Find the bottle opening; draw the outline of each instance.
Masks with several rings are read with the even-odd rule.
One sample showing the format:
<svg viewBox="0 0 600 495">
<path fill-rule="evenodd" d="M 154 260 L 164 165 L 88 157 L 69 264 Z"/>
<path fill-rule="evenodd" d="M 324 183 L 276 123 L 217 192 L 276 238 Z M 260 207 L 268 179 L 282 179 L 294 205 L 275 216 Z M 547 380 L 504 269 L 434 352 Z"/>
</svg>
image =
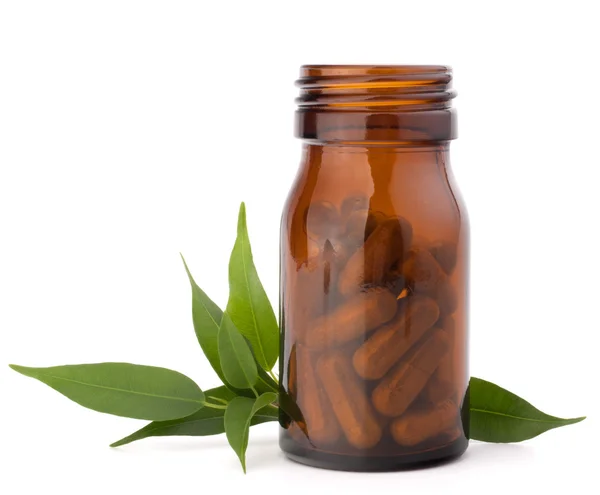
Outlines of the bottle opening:
<svg viewBox="0 0 600 495">
<path fill-rule="evenodd" d="M 300 77 L 295 83 L 300 89 L 300 95 L 296 100 L 298 107 L 296 114 L 296 135 L 302 139 L 326 142 L 356 142 L 395 143 L 422 141 L 444 141 L 456 138 L 455 112 L 452 108 L 452 100 L 457 94 L 452 88 L 452 72 L 449 66 L 417 65 L 306 65 L 301 67 Z"/>
</svg>

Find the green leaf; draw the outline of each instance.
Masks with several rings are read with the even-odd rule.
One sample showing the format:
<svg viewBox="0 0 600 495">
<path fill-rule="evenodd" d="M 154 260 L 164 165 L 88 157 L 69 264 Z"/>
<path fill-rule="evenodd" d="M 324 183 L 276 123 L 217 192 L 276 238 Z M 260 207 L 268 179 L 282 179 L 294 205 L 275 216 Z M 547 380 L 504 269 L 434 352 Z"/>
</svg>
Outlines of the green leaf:
<svg viewBox="0 0 600 495">
<path fill-rule="evenodd" d="M 139 440 L 151 437 L 166 436 L 205 436 L 221 434 L 225 432 L 224 423 L 224 409 L 217 409 L 206 407 L 189 416 L 174 420 L 153 422 L 130 435 L 112 444 L 111 447 L 118 447 Z M 205 392 L 207 400 L 218 405 L 220 399 L 228 402 L 235 398 L 235 393 L 223 386 Z M 278 421 L 278 411 L 274 408 L 268 408 L 262 410 L 252 418 L 251 426 L 267 422 Z"/>
<path fill-rule="evenodd" d="M 194 329 L 199 343 L 205 355 L 213 368 L 221 380 L 224 381 L 224 377 L 220 362 L 218 351 L 218 333 L 222 317 L 222 311 L 204 292 L 195 282 L 190 272 L 183 255 L 181 255 L 183 263 L 191 285 L 192 293 L 192 312 Z"/>
<path fill-rule="evenodd" d="M 229 262 L 229 273 L 230 295 L 226 311 L 238 329 L 251 342 L 258 364 L 267 371 L 271 370 L 278 358 L 279 346 L 279 330 L 273 309 L 258 276 L 253 260 L 246 223 L 245 204 L 241 203 L 238 220 L 237 237 Z"/>
<path fill-rule="evenodd" d="M 138 419 L 157 420 L 168 420 L 188 416 L 203 407 L 204 393 L 191 379 L 178 372 L 163 368 L 122 363 L 100 363 L 94 364 L 71 365 L 42 368 L 33 368 L 14 365 L 9 365 L 12 369 L 26 376 L 34 378 L 46 384 L 80 405 L 99 412 Z"/>
<path fill-rule="evenodd" d="M 225 412 L 224 419 L 225 429 L 228 441 L 230 445 L 236 453 L 239 458 L 245 473 L 246 471 L 245 455 L 248 443 L 249 429 L 252 418 L 262 409 L 277 399 L 276 393 L 268 392 L 263 394 L 254 400 L 244 397 L 235 397 L 229 404 Z"/>
<path fill-rule="evenodd" d="M 551 429 L 580 422 L 586 417 L 563 419 L 545 414 L 520 397 L 488 381 L 473 377 L 470 381 L 470 438 L 481 441 L 499 443 L 518 442 L 533 438 Z"/>
<path fill-rule="evenodd" d="M 278 392 L 279 385 L 266 371 L 259 367 L 258 370 L 258 376 L 257 389 L 260 393 L 269 391 Z"/>
<path fill-rule="evenodd" d="M 253 398 L 254 394 L 250 391 L 237 388 L 227 381 L 223 372 L 218 351 L 218 333 L 223 313 L 221 309 L 204 293 L 194 280 L 183 256 L 181 256 L 192 288 L 192 311 L 194 328 L 199 343 L 205 355 L 213 368 L 223 383 L 227 387 L 238 395 L 242 395 Z M 259 392 L 273 390 L 273 386 L 273 381 L 268 375 L 259 373 L 259 381 L 256 388 Z M 277 384 L 275 384 L 274 390 L 277 390 Z"/>
<path fill-rule="evenodd" d="M 221 326 L 218 335 L 218 348 L 223 372 L 227 381 L 235 387 L 243 389 L 252 388 L 256 383 L 258 378 L 257 367 L 249 347 L 246 341 L 230 319 L 226 311 L 221 321 Z"/>
</svg>

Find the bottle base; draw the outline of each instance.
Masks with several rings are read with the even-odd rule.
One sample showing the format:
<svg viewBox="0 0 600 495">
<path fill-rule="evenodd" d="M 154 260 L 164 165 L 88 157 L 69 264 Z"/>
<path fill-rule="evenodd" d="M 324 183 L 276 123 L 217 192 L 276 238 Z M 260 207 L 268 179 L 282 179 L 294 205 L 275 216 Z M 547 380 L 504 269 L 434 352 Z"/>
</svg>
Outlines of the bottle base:
<svg viewBox="0 0 600 495">
<path fill-rule="evenodd" d="M 394 456 L 354 456 L 328 453 L 304 448 L 291 442 L 281 442 L 280 446 L 286 456 L 292 461 L 318 468 L 333 470 L 361 472 L 376 472 L 410 470 L 429 468 L 447 463 L 459 457 L 467 450 L 468 440 L 463 437 L 441 448 L 408 455 Z"/>
</svg>

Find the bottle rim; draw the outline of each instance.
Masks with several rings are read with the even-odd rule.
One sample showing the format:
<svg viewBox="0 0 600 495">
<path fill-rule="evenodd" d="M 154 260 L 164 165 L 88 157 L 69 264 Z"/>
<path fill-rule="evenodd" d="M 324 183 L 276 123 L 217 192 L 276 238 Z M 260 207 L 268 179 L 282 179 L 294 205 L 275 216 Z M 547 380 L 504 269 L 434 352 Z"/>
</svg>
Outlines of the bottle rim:
<svg viewBox="0 0 600 495">
<path fill-rule="evenodd" d="M 452 67 L 445 65 L 315 65 L 301 65 L 300 77 L 295 83 L 300 89 L 300 95 L 295 101 L 298 107 L 296 114 L 296 136 L 305 139 L 335 141 L 351 140 L 384 141 L 437 141 L 454 139 L 456 135 L 455 114 L 451 104 L 457 93 L 452 87 Z"/>
</svg>

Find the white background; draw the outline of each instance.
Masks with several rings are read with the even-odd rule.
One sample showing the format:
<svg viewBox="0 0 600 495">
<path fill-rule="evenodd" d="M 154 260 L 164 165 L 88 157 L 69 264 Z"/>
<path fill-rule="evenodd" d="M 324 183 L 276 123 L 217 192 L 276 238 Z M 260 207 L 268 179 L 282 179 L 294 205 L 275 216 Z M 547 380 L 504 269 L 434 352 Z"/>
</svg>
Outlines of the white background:
<svg viewBox="0 0 600 495">
<path fill-rule="evenodd" d="M 597 14 L 594 1 L 549 2 L 279 1 L 202 2 L 14 0 L 0 3 L 0 339 L 1 435 L 0 494 L 207 493 L 244 487 L 247 493 L 403 493 L 520 493 L 526 489 L 597 493 L 596 462 L 599 427 L 598 366 L 600 271 L 597 236 L 600 207 L 598 135 L 600 116 Z M 218 383 L 195 341 L 191 318 L 189 286 L 178 253 L 183 251 L 198 282 L 220 305 L 227 300 L 227 264 L 240 200 L 246 201 L 255 260 L 269 296 L 276 304 L 278 291 L 278 227 L 281 208 L 296 171 L 300 143 L 293 138 L 294 82 L 302 63 L 403 63 L 448 64 L 454 67 L 460 137 L 452 146 L 452 165 L 469 209 L 472 227 L 471 372 L 519 393 L 546 412 L 564 417 L 588 415 L 587 421 L 517 445 L 472 444 L 462 460 L 436 469 L 384 474 L 338 473 L 304 467 L 286 460 L 276 446 L 277 425 L 272 423 L 252 429 L 248 458 L 249 475 L 244 476 L 224 437 L 151 439 L 114 450 L 107 445 L 141 426 L 138 421 L 102 415 L 80 408 L 41 384 L 8 370 L 8 362 L 34 366 L 103 361 L 126 361 L 174 368 L 194 378 L 206 389 Z"/>
</svg>

